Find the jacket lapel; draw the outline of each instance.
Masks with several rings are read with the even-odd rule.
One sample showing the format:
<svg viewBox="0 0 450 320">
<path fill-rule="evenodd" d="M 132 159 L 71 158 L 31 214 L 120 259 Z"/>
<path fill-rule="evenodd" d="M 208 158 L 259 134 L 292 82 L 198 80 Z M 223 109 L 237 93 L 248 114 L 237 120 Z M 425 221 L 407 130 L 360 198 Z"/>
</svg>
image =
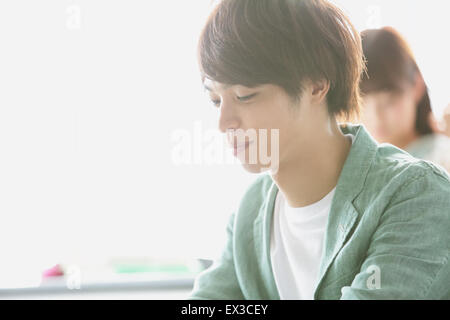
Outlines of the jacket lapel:
<svg viewBox="0 0 450 320">
<path fill-rule="evenodd" d="M 255 240 L 254 243 L 257 261 L 257 267 L 259 267 L 261 275 L 261 280 L 256 291 L 258 298 L 254 299 L 261 299 L 278 300 L 280 299 L 273 273 L 270 252 L 270 241 L 271 225 L 276 196 L 278 191 L 277 187 L 273 182 L 268 194 L 268 196 L 258 216 L 255 220 L 253 226 L 253 235 Z"/>
<path fill-rule="evenodd" d="M 336 206 L 330 210 L 329 219 L 328 219 L 320 267 L 319 272 L 318 280 L 314 296 L 315 298 L 325 278 L 326 273 L 333 262 L 336 256 L 342 248 L 349 233 L 352 229 L 356 221 L 357 221 L 358 213 L 350 201 L 345 201 L 343 205 L 338 207 L 339 203 L 335 202 Z"/>
<path fill-rule="evenodd" d="M 362 125 L 357 125 L 347 124 L 347 127 L 340 127 L 344 134 L 352 133 L 355 137 L 352 147 L 341 172 L 337 185 L 335 194 L 332 203 L 327 224 L 318 279 L 316 289 L 313 298 L 317 299 L 320 288 L 325 282 L 327 273 L 336 256 L 344 245 L 349 234 L 356 222 L 359 214 L 353 204 L 353 202 L 363 189 L 368 172 L 377 151 L 378 146 L 376 142 L 365 129 Z"/>
<path fill-rule="evenodd" d="M 316 300 L 318 292 L 326 277 L 327 272 L 334 259 L 344 244 L 346 239 L 358 219 L 358 212 L 352 202 L 362 190 L 369 169 L 377 150 L 377 143 L 365 129 L 362 125 L 347 124 L 340 127 L 344 134 L 352 133 L 355 137 L 353 144 L 340 175 L 331 207 L 327 224 L 318 280 L 314 296 Z M 260 298 L 255 299 L 280 299 L 273 273 L 270 255 L 270 240 L 273 211 L 278 188 L 274 182 L 268 193 L 266 200 L 253 224 L 253 233 L 257 264 L 261 275 L 261 282 L 255 292 Z"/>
</svg>

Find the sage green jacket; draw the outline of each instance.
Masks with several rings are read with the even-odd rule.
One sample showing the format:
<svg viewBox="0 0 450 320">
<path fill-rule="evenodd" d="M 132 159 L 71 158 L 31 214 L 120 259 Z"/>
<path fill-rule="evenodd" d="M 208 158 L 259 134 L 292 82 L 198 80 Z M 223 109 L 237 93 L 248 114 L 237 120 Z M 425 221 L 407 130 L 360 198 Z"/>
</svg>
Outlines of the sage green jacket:
<svg viewBox="0 0 450 320">
<path fill-rule="evenodd" d="M 348 123 L 340 126 L 343 134 L 352 133 L 355 139 L 340 175 L 333 199 L 327 224 L 319 273 L 314 295 L 314 299 L 450 299 L 450 178 L 443 168 L 429 161 L 416 159 L 407 153 L 389 144 L 378 144 L 363 126 Z M 236 211 L 231 214 L 227 229 L 227 242 L 220 258 L 197 276 L 193 290 L 187 299 L 280 299 L 273 274 L 270 257 L 270 231 L 275 199 L 278 189 L 269 174 L 262 174 L 247 190 Z"/>
</svg>

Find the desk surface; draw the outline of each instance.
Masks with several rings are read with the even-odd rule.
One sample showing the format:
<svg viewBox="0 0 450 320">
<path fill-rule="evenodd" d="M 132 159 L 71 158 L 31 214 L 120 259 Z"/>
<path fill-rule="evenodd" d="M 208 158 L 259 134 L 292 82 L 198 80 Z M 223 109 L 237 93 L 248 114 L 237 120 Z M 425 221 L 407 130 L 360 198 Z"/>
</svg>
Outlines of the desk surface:
<svg viewBox="0 0 450 320">
<path fill-rule="evenodd" d="M 143 280 L 142 278 L 124 277 L 118 281 L 117 280 L 108 282 L 106 281 L 101 282 L 81 283 L 79 288 L 70 289 L 67 284 L 64 278 L 59 279 L 55 279 L 43 285 L 35 287 L 23 288 L 0 289 L 0 299 L 163 299 L 185 299 L 193 288 L 195 276 L 191 275 L 192 276 L 165 278 L 167 279 Z"/>
</svg>

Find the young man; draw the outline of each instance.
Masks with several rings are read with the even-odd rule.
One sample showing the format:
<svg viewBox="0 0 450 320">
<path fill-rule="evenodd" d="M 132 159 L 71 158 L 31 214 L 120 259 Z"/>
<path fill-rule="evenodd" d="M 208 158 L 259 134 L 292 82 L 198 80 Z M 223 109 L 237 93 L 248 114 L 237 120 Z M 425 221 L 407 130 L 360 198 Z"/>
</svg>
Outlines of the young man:
<svg viewBox="0 0 450 320">
<path fill-rule="evenodd" d="M 219 129 L 229 134 L 229 139 L 246 170 L 253 173 L 265 171 L 248 189 L 235 212 L 231 215 L 227 229 L 228 240 L 220 259 L 197 277 L 190 299 L 450 299 L 450 265 L 448 261 L 450 246 L 450 177 L 433 163 L 417 159 L 389 144 L 378 145 L 362 125 L 337 123 L 339 118 L 357 119 L 360 103 L 358 84 L 364 67 L 359 34 L 340 10 L 324 0 L 222 0 L 209 17 L 199 42 L 199 63 L 204 84 L 220 114 Z M 250 162 L 247 153 L 259 148 L 271 150 L 274 143 L 278 146 L 277 162 L 268 167 L 259 160 Z M 261 130 L 278 130 L 279 138 L 262 144 Z M 246 144 L 237 145 L 238 130 L 248 131 L 253 128 L 258 134 L 245 137 Z"/>
</svg>

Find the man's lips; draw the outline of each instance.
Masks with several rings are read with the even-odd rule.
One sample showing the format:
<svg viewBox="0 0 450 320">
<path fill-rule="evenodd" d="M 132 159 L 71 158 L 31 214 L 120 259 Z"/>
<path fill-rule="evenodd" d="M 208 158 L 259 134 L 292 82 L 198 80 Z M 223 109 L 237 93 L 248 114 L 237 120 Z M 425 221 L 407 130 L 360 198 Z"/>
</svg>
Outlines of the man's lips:
<svg viewBox="0 0 450 320">
<path fill-rule="evenodd" d="M 241 153 L 249 147 L 249 145 L 251 145 L 253 141 L 247 141 L 246 143 L 238 145 L 237 146 L 232 148 L 233 152 L 233 155 L 236 156 Z"/>
<path fill-rule="evenodd" d="M 251 142 L 252 141 L 246 141 L 245 143 L 241 144 L 238 145 L 236 141 L 234 144 L 230 144 L 230 147 L 234 149 L 243 149 L 249 146 Z"/>
</svg>

